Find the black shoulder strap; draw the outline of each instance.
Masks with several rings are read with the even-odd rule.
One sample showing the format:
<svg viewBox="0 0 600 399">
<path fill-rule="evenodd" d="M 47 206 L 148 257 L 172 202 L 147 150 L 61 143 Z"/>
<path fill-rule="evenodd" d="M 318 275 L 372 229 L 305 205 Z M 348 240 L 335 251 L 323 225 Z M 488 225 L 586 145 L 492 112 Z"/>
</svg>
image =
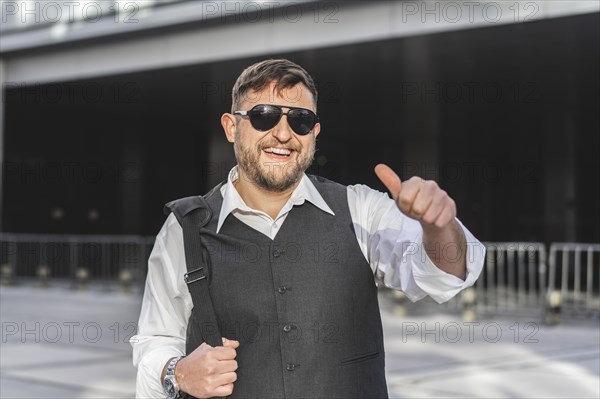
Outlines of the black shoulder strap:
<svg viewBox="0 0 600 399">
<path fill-rule="evenodd" d="M 221 335 L 209 290 L 208 284 L 210 269 L 210 259 L 200 239 L 201 229 L 211 220 L 212 212 L 203 196 L 192 196 L 169 202 L 165 205 L 164 210 L 166 215 L 173 212 L 183 229 L 185 255 L 187 271 L 184 277 L 193 301 L 194 310 L 202 324 L 201 329 L 204 342 L 214 347 L 222 345 Z"/>
</svg>

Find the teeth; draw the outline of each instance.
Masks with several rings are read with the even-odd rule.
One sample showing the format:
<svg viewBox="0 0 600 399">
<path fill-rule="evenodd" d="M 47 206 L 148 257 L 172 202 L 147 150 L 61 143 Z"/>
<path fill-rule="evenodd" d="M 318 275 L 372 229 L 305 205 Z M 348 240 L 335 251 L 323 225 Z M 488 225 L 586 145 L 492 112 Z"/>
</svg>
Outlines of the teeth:
<svg viewBox="0 0 600 399">
<path fill-rule="evenodd" d="M 276 148 L 268 148 L 264 150 L 267 152 L 269 152 L 281 155 L 286 155 L 286 156 L 291 154 L 291 151 L 286 149 Z"/>
</svg>

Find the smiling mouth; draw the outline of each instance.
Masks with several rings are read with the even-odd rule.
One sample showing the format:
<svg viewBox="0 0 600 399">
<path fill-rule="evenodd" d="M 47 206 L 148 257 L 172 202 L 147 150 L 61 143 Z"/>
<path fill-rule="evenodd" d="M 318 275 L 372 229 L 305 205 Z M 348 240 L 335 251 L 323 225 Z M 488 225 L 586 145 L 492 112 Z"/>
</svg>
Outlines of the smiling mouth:
<svg viewBox="0 0 600 399">
<path fill-rule="evenodd" d="M 270 156 L 277 159 L 283 159 L 281 160 L 289 159 L 291 155 L 295 150 L 284 148 L 269 147 L 262 150 Z"/>
</svg>

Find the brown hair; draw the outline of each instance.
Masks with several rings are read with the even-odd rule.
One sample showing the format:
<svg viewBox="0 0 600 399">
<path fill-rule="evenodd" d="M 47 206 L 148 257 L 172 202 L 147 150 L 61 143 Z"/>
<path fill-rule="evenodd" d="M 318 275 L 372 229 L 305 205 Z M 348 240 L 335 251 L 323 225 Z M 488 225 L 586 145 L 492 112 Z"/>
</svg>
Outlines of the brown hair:
<svg viewBox="0 0 600 399">
<path fill-rule="evenodd" d="M 302 67 L 286 59 L 269 59 L 254 64 L 246 68 L 237 79 L 232 91 L 232 113 L 238 110 L 244 99 L 245 94 L 251 91 L 261 91 L 272 82 L 276 82 L 275 89 L 279 93 L 284 89 L 292 87 L 299 83 L 303 83 L 313 96 L 315 109 L 318 95 L 316 87 L 312 78 Z"/>
</svg>

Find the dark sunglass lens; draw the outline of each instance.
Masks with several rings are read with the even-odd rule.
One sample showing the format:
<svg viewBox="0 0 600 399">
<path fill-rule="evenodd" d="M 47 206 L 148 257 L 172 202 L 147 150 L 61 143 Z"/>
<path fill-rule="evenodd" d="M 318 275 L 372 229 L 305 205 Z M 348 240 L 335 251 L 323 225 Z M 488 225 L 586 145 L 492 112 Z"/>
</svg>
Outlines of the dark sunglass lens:
<svg viewBox="0 0 600 399">
<path fill-rule="evenodd" d="M 251 123 L 254 128 L 260 131 L 264 131 L 269 130 L 276 126 L 281 116 L 281 110 L 275 107 L 261 105 L 255 107 L 249 112 L 250 118 Z"/>
<path fill-rule="evenodd" d="M 308 110 L 302 109 L 295 109 L 289 111 L 288 117 L 288 121 L 291 127 L 297 134 L 304 135 L 308 134 L 314 127 L 317 121 L 317 118 L 315 114 Z"/>
</svg>

